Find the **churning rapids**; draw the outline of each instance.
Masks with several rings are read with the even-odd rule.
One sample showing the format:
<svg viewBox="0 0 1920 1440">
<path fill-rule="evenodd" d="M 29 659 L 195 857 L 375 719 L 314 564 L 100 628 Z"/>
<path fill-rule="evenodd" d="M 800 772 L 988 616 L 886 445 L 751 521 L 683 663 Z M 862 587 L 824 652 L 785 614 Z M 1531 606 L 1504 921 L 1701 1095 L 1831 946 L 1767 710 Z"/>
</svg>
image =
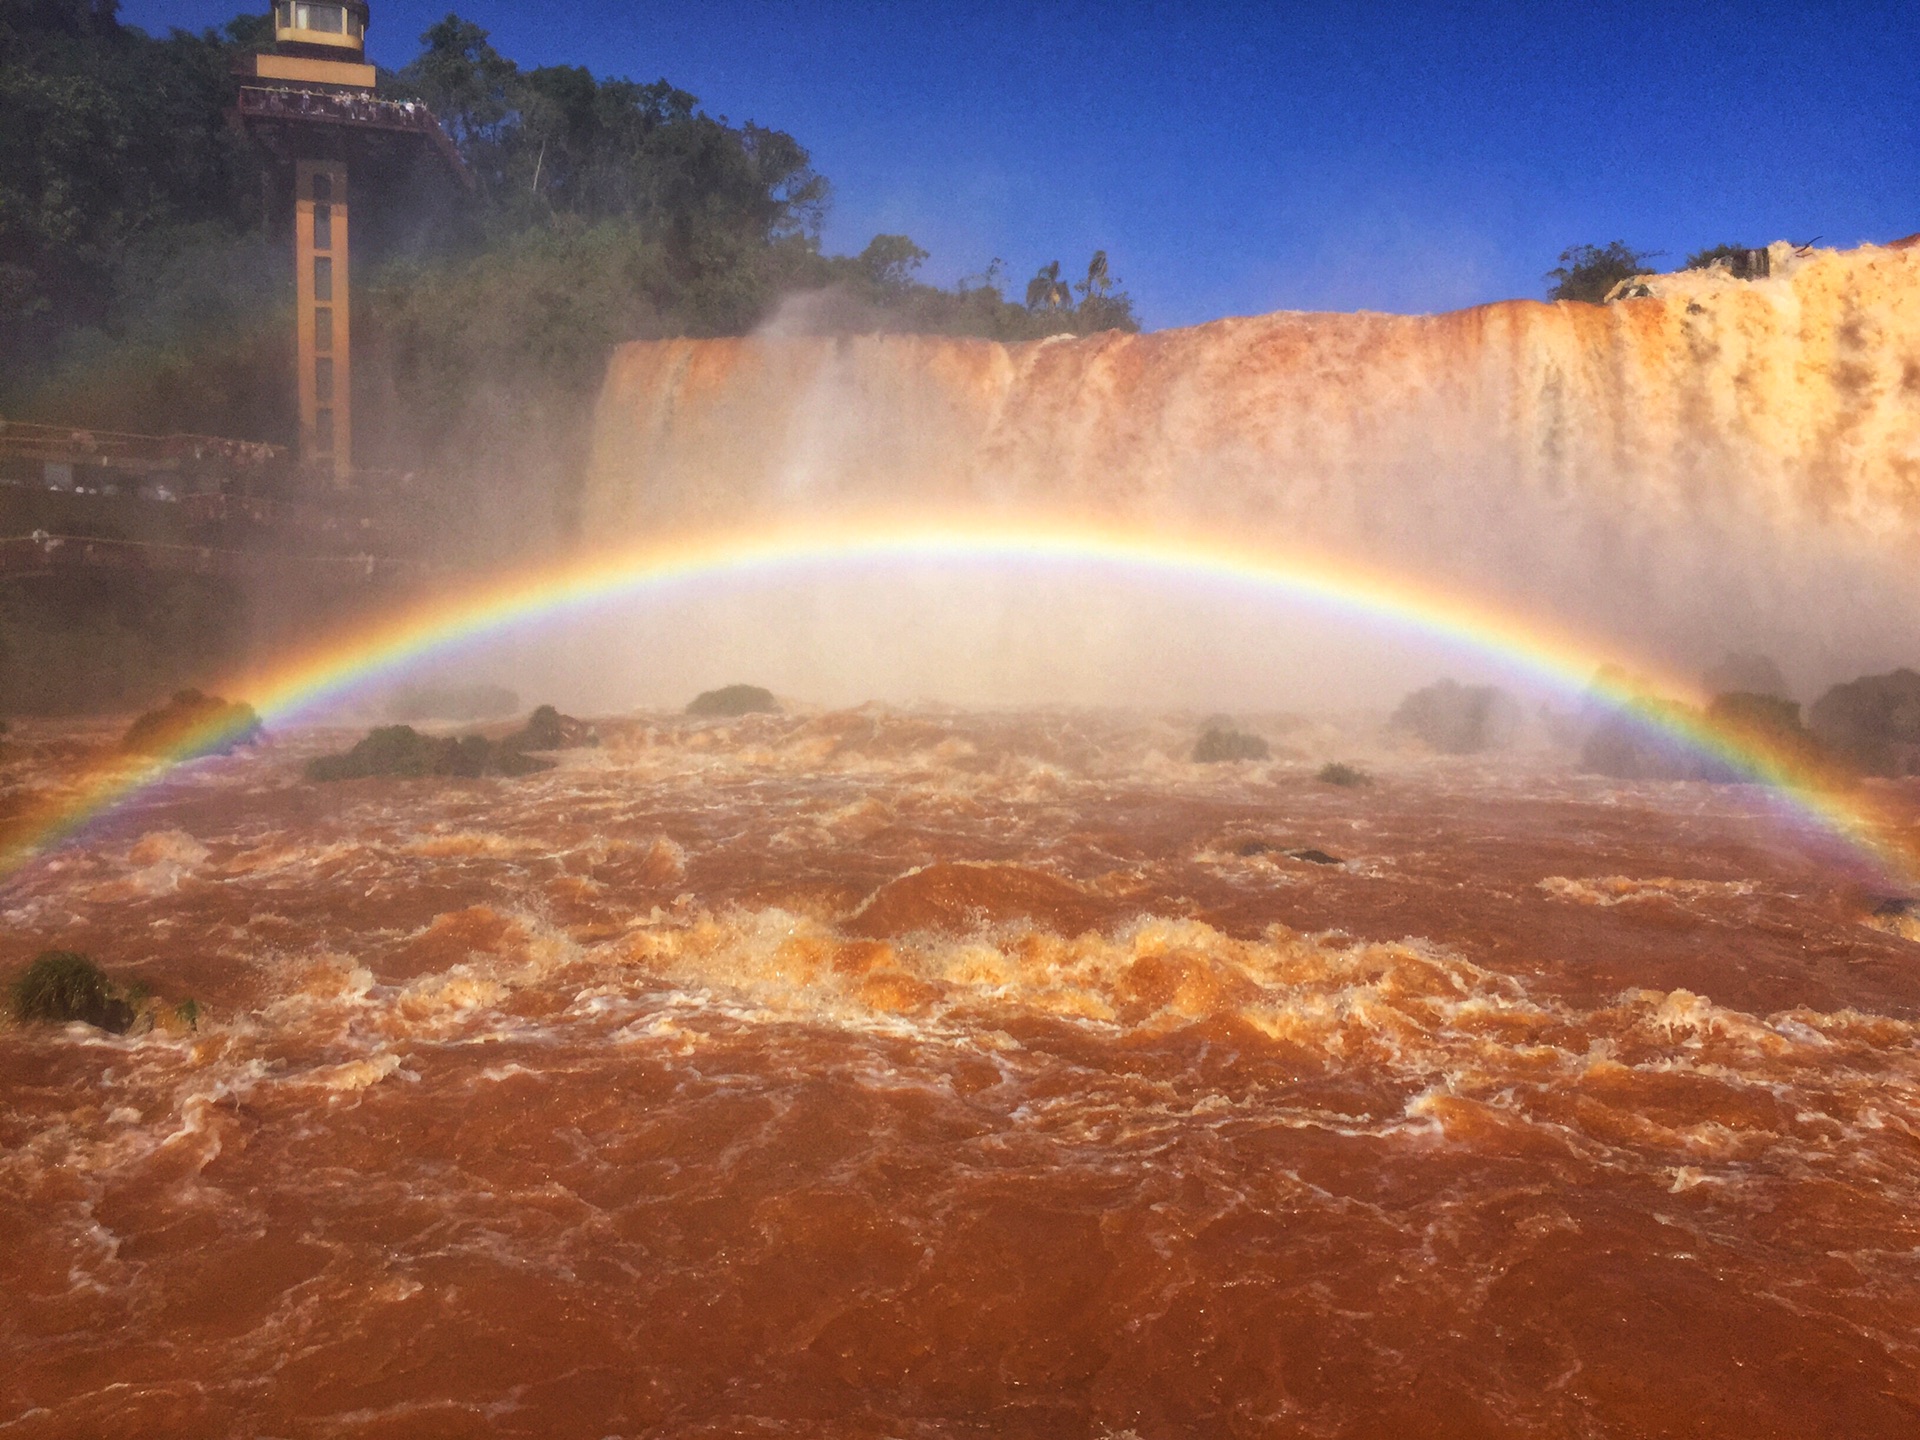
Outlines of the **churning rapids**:
<svg viewBox="0 0 1920 1440">
<path fill-rule="evenodd" d="M 193 770 L 10 884 L 0 966 L 58 944 L 210 1011 L 197 1035 L 16 1028 L 0 1051 L 0 1434 L 32 1436 L 848 1435 L 852 1436 L 1909 1437 L 1920 1432 L 1920 928 L 1871 909 L 1742 787 L 1605 783 L 1544 760 L 1384 760 L 1370 789 L 1316 783 L 1317 758 L 1194 767 L 1191 724 L 1079 712 L 981 713 L 876 708 L 720 723 L 645 717 L 604 724 L 605 744 L 526 780 L 301 782 L 299 763 L 342 737 L 301 733 Z M 13 739 L 4 779 L 15 796 L 111 733 L 42 724 Z"/>
</svg>

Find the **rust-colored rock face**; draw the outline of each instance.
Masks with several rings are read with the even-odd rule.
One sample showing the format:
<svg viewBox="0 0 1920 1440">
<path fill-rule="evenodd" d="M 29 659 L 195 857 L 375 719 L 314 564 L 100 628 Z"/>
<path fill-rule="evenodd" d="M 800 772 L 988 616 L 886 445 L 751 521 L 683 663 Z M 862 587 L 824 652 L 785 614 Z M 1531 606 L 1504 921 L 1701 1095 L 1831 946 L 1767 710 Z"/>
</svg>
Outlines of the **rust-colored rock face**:
<svg viewBox="0 0 1920 1440">
<path fill-rule="evenodd" d="M 585 528 L 596 537 L 857 511 L 1063 514 L 1257 534 L 1418 570 L 1470 590 L 1684 650 L 1704 617 L 1773 645 L 1785 619 L 1813 650 L 1887 631 L 1889 595 L 1912 599 L 1904 574 L 1920 516 L 1920 248 L 1795 253 L 1778 245 L 1772 277 L 1750 282 L 1698 271 L 1655 280 L 1656 297 L 1601 306 L 1516 301 L 1434 316 L 1275 314 L 1158 333 L 1020 344 L 907 336 L 680 341 L 627 345 L 613 357 L 600 408 Z"/>
</svg>

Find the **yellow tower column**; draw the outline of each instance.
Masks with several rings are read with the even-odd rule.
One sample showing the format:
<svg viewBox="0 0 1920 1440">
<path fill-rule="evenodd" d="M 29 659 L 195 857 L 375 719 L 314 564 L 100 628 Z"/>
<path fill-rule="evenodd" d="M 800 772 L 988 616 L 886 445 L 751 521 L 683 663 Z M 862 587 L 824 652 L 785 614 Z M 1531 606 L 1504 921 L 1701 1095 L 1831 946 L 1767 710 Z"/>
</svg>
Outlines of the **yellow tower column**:
<svg viewBox="0 0 1920 1440">
<path fill-rule="evenodd" d="M 294 219 L 296 262 L 298 394 L 301 456 L 312 468 L 330 472 L 336 486 L 345 487 L 351 477 L 352 455 L 347 166 L 340 160 L 300 160 L 295 165 L 296 202 Z"/>
</svg>

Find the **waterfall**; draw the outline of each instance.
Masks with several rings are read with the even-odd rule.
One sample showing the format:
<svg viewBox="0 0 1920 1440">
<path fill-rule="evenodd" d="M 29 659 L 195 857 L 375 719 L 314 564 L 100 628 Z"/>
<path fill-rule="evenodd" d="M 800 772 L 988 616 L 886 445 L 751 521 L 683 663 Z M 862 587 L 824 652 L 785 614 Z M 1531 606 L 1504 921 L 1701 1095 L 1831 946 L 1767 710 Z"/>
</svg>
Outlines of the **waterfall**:
<svg viewBox="0 0 1920 1440">
<path fill-rule="evenodd" d="M 1739 279 L 1723 268 L 1647 278 L 1643 297 L 1601 305 L 1510 301 L 1434 316 L 1280 313 L 1135 336 L 1117 333 L 1021 343 L 910 335 L 782 336 L 631 343 L 614 353 L 599 403 L 582 521 L 594 537 L 874 512 L 1082 515 L 1107 523 L 1215 528 L 1404 568 L 1494 601 L 1548 612 L 1682 662 L 1705 663 L 1729 648 L 1761 648 L 1822 674 L 1920 657 L 1920 244 L 1807 253 L 1776 243 L 1766 278 Z"/>
</svg>

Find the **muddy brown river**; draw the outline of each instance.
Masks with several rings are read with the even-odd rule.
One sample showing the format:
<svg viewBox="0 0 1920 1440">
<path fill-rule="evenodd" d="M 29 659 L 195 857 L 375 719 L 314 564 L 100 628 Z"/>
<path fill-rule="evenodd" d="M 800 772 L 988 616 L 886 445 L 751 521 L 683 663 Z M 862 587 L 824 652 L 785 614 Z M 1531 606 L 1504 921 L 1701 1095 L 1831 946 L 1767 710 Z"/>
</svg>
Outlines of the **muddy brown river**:
<svg viewBox="0 0 1920 1440">
<path fill-rule="evenodd" d="M 1109 714 L 874 709 L 713 723 L 660 715 L 603 722 L 604 744 L 523 780 L 304 782 L 301 762 L 352 737 L 305 732 L 194 769 L 5 883 L 0 971 L 58 945 L 205 1010 L 198 1031 L 117 1037 L 81 1026 L 0 1028 L 0 1436 L 391 1437 L 517 1436 L 1182 1437 L 1904 1437 L 1920 1436 L 1920 921 L 1873 914 L 1874 885 L 1744 786 L 1605 782 L 1552 755 L 1483 761 L 1377 757 L 1368 788 L 1317 782 L 1318 758 L 1194 766 L 1192 723 Z M 0 777 L 16 805 L 114 732 L 41 722 L 10 738 Z M 1881 791 L 1920 816 L 1920 781 Z"/>
</svg>

